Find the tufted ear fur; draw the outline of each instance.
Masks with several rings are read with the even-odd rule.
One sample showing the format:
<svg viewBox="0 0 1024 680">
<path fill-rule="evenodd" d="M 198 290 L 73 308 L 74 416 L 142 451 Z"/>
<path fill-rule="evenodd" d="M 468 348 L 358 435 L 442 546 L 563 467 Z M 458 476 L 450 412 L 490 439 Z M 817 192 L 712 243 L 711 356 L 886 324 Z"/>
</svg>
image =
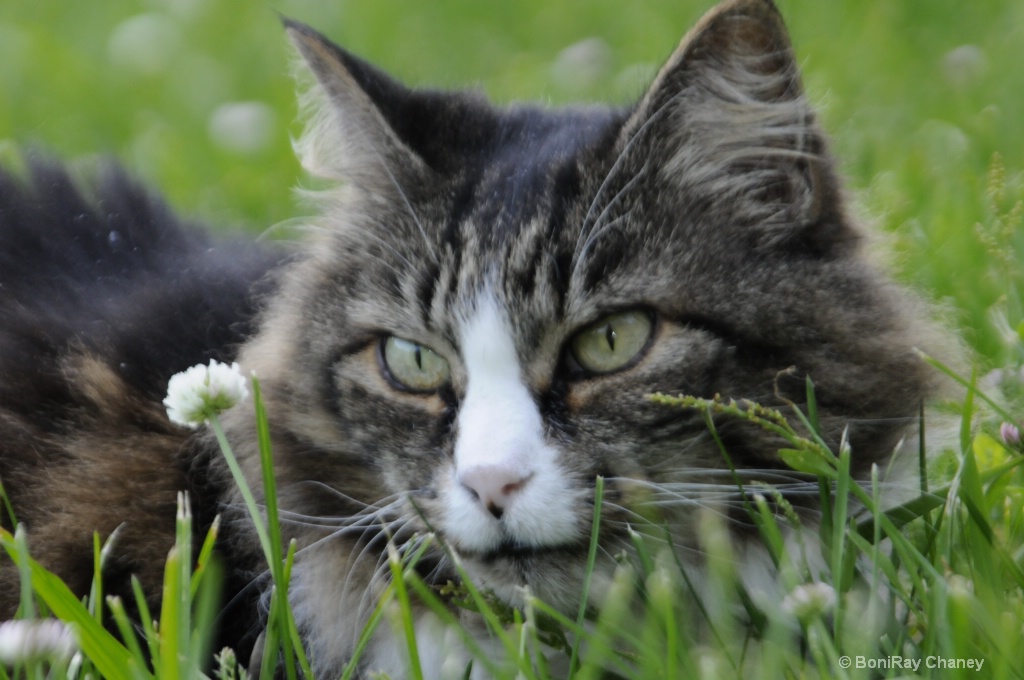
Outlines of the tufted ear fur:
<svg viewBox="0 0 1024 680">
<path fill-rule="evenodd" d="M 396 131 L 393 123 L 414 96 L 412 92 L 382 72 L 337 46 L 306 25 L 285 19 L 287 33 L 316 81 L 305 94 L 302 104 L 309 121 L 306 133 L 296 144 L 296 150 L 303 165 L 314 176 L 345 182 L 370 193 L 387 194 L 413 186 L 428 174 L 427 164 Z"/>
<path fill-rule="evenodd" d="M 372 194 L 392 196 L 397 192 L 410 199 L 419 194 L 430 197 L 439 177 L 463 172 L 492 138 L 499 121 L 493 108 L 479 95 L 472 93 L 454 93 L 408 88 L 385 73 L 343 49 L 302 23 L 285 20 L 286 29 L 302 60 L 298 77 L 310 72 L 316 79 L 304 95 L 302 103 L 308 129 L 295 147 L 304 167 L 315 176 L 345 182 Z"/>
<path fill-rule="evenodd" d="M 835 241 L 842 228 L 834 218 L 840 198 L 825 150 L 825 143 L 803 91 L 796 62 L 782 18 L 770 0 L 731 0 L 712 9 L 682 40 L 626 123 L 620 136 L 619 149 L 628 155 L 633 147 L 656 163 L 660 179 L 685 191 L 711 197 L 720 205 L 730 205 L 736 212 L 729 221 L 759 228 L 758 242 L 790 241 L 794 236 L 806 235 L 815 240 Z"/>
</svg>

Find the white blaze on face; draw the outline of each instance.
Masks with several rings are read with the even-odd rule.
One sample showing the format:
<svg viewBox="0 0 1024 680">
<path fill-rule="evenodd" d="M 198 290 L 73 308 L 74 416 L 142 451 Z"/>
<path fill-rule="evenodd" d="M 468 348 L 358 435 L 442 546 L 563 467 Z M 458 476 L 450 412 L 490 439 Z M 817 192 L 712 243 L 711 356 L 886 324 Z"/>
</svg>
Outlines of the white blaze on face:
<svg viewBox="0 0 1024 680">
<path fill-rule="evenodd" d="M 481 296 L 473 313 L 463 325 L 461 336 L 463 358 L 468 378 L 467 390 L 458 414 L 453 485 L 447 510 L 447 529 L 456 546 L 486 553 L 509 541 L 524 547 L 554 546 L 578 538 L 577 524 L 573 515 L 574 493 L 565 474 L 557 462 L 557 449 L 546 442 L 541 414 L 535 401 L 522 379 L 522 372 L 508 325 L 493 295 L 486 291 Z"/>
</svg>

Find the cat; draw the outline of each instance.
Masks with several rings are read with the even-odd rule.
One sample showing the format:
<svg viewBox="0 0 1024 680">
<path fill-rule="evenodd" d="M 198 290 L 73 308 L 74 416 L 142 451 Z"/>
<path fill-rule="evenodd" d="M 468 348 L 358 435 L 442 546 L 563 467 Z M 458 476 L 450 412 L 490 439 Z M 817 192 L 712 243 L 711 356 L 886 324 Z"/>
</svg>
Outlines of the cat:
<svg viewBox="0 0 1024 680">
<path fill-rule="evenodd" d="M 701 415 L 652 403 L 652 392 L 755 400 L 771 406 L 805 402 L 807 377 L 813 379 L 822 436 L 836 447 L 845 432 L 861 477 L 913 434 L 918 410 L 935 385 L 915 349 L 929 340 L 920 304 L 864 256 L 864 233 L 849 214 L 835 163 L 804 91 L 784 22 L 771 0 L 729 0 L 709 11 L 683 39 L 638 102 L 629 107 L 496 107 L 477 94 L 409 89 L 301 23 L 284 23 L 312 81 L 303 99 L 310 125 L 296 147 L 306 170 L 337 185 L 316 195 L 322 208 L 298 248 L 222 240 L 176 218 L 163 202 L 113 168 L 88 192 L 53 162 L 32 161 L 27 178 L 0 176 L 0 477 L 35 556 L 83 595 L 92 576 L 91 534 L 119 531 L 104 579 L 107 593 L 129 595 L 128 575 L 137 574 L 153 607 L 158 605 L 163 561 L 173 540 L 175 493 L 188 489 L 200 528 L 225 514 L 219 546 L 229 569 L 222 641 L 246 653 L 259 630 L 262 557 L 211 434 L 173 425 L 161 405 L 171 375 L 209 359 L 236 362 L 259 377 L 269 418 L 285 537 L 299 541 L 290 594 L 300 632 L 319 677 L 339 676 L 388 577 L 386 546 L 436 536 L 423 576 L 441 584 L 454 577 L 453 554 L 477 584 L 511 606 L 522 605 L 523 589 L 570 615 L 579 607 L 598 476 L 606 480 L 595 585 L 615 567 L 611 555 L 633 549 L 624 528 L 655 503 L 678 551 L 689 557 L 697 545 L 694 506 L 713 504 L 696 489 L 737 490 Z M 719 434 L 744 480 L 794 478 L 777 453 L 781 441 L 756 428 L 722 420 Z M 253 488 L 260 489 L 255 415 L 246 403 L 223 414 L 224 429 Z M 406 677 L 405 643 L 380 632 L 360 659 L 359 673 Z M 421 611 L 416 622 L 426 677 L 445 675 L 444 631 L 435 616 Z M 5 561 L 0 564 L 0 619 L 12 615 L 18 600 L 17 575 Z M 744 525 L 735 494 L 720 507 Z"/>
</svg>

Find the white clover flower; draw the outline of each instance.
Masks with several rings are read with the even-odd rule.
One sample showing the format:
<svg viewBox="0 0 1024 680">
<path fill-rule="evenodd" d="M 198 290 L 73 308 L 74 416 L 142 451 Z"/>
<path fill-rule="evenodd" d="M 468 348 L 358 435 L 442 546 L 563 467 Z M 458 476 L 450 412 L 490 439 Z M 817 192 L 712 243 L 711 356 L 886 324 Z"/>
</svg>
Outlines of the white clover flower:
<svg viewBox="0 0 1024 680">
<path fill-rule="evenodd" d="M 163 402 L 167 409 L 168 417 L 172 422 L 194 428 L 204 423 L 211 417 L 233 406 L 248 397 L 247 379 L 243 376 L 237 362 L 229 365 L 211 359 L 209 365 L 196 365 L 171 377 L 168 386 L 167 396 Z"/>
<path fill-rule="evenodd" d="M 43 619 L 41 620 L 13 620 L 0 623 L 0 664 L 13 665 L 43 659 L 70 658 L 78 648 L 74 635 L 67 625 L 57 619 Z"/>
<path fill-rule="evenodd" d="M 837 596 L 833 586 L 820 582 L 799 585 L 783 598 L 780 607 L 782 611 L 802 621 L 830 612 L 836 606 Z"/>
</svg>

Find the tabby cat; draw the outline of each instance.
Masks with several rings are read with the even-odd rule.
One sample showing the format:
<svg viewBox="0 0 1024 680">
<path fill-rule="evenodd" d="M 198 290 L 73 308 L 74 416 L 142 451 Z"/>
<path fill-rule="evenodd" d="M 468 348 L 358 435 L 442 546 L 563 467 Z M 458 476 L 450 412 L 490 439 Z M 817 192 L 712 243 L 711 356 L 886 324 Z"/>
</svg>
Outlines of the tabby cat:
<svg viewBox="0 0 1024 680">
<path fill-rule="evenodd" d="M 683 40 L 639 101 L 628 108 L 493 106 L 476 94 L 410 90 L 302 24 L 285 25 L 313 80 L 305 99 L 311 123 L 297 150 L 310 174 L 337 182 L 319 195 L 322 216 L 310 220 L 301 249 L 219 240 L 175 218 L 163 203 L 111 169 L 87 192 L 54 163 L 31 161 L 27 179 L 0 175 L 0 477 L 37 558 L 83 594 L 92 576 L 91 536 L 120 530 L 105 575 L 106 593 L 127 595 L 132 573 L 157 607 L 164 559 L 173 540 L 175 492 L 188 489 L 200 527 L 225 514 L 219 546 L 230 569 L 222 641 L 249 650 L 260 625 L 261 556 L 212 436 L 171 424 L 161 403 L 170 375 L 212 358 L 237 362 L 260 378 L 271 426 L 284 532 L 300 543 L 290 598 L 315 669 L 324 677 L 338 677 L 387 579 L 387 540 L 408 546 L 436 535 L 423 576 L 441 584 L 453 576 L 453 554 L 477 583 L 511 605 L 520 604 L 524 588 L 566 613 L 578 608 L 598 476 L 606 481 L 595 588 L 614 567 L 613 554 L 632 549 L 626 530 L 656 504 L 683 559 L 696 553 L 696 508 L 714 504 L 746 525 L 732 477 L 701 416 L 652 403 L 651 392 L 802 403 L 808 375 L 814 380 L 822 431 L 833 445 L 847 428 L 858 474 L 888 457 L 909 432 L 931 379 L 912 347 L 923 344 L 916 303 L 865 260 L 862 233 L 849 217 L 828 145 L 807 101 L 784 24 L 771 0 L 731 0 L 710 11 Z M 760 430 L 724 420 L 718 429 L 744 481 L 794 479 L 776 453 L 780 443 Z M 225 430 L 254 488 L 260 488 L 253 409 L 246 403 L 224 414 Z M 405 643 L 381 632 L 362 657 L 359 671 L 406 675 Z M 416 624 L 428 678 L 447 673 L 441 624 L 424 612 Z M 16 572 L 0 562 L 0 619 L 12 615 L 19 599 Z"/>
</svg>

